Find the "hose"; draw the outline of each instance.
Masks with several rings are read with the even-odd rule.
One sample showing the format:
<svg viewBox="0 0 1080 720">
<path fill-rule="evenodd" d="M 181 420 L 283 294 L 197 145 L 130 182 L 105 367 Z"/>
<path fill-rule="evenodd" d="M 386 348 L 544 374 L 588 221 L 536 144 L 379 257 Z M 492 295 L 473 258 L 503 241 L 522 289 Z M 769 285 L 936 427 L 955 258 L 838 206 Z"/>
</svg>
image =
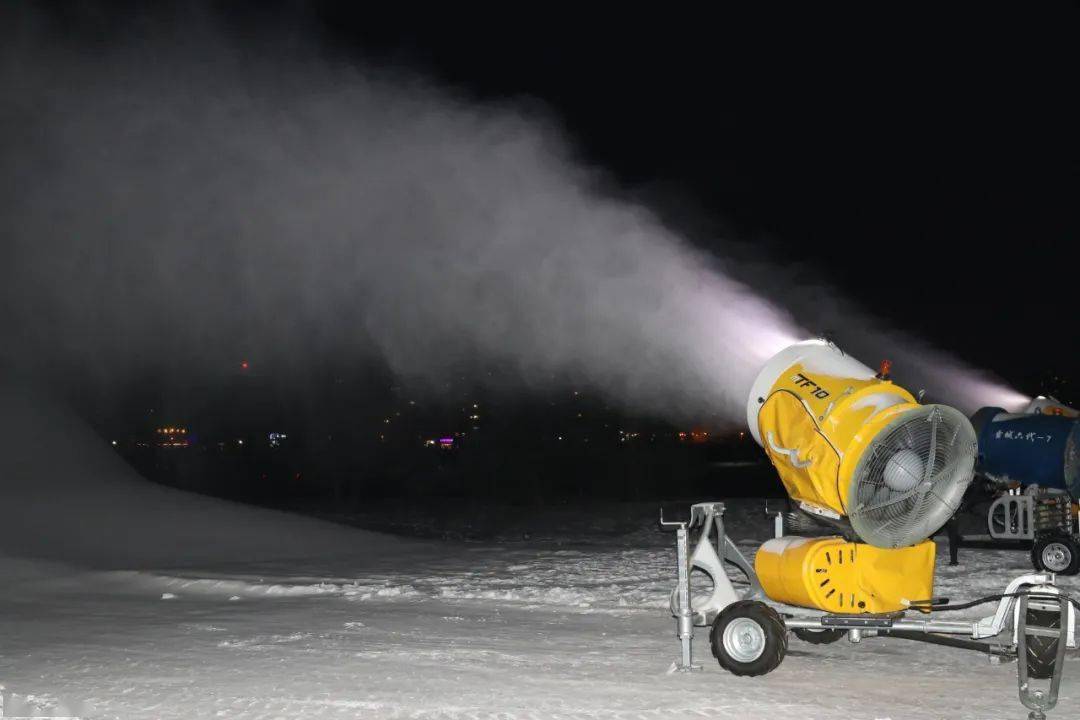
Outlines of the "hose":
<svg viewBox="0 0 1080 720">
<path fill-rule="evenodd" d="M 1026 596 L 1030 599 L 1045 600 L 1066 600 L 1080 611 L 1080 600 L 1066 593 L 1014 592 L 1016 593 L 1005 593 L 987 596 L 963 603 L 951 603 L 948 598 L 939 598 L 909 602 L 910 607 L 921 610 L 940 611 L 964 610 L 980 605 L 999 601 L 1005 598 L 1014 598 Z"/>
</svg>

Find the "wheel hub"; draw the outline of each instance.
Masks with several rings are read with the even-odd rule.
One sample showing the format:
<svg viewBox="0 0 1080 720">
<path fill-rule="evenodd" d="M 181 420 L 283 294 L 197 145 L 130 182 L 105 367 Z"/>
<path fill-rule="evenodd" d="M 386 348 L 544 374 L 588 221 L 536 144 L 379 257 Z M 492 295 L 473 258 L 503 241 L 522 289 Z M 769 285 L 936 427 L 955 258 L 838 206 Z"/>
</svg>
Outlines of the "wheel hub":
<svg viewBox="0 0 1080 720">
<path fill-rule="evenodd" d="M 748 618 L 737 618 L 728 624 L 724 631 L 723 640 L 725 649 L 732 658 L 740 662 L 751 662 L 761 656 L 765 647 L 765 633 L 759 624 Z"/>
<path fill-rule="evenodd" d="M 1042 562 L 1045 568 L 1053 572 L 1061 572 L 1068 568 L 1071 561 L 1071 552 L 1063 543 L 1054 542 L 1049 544 L 1043 549 L 1042 556 Z"/>
</svg>

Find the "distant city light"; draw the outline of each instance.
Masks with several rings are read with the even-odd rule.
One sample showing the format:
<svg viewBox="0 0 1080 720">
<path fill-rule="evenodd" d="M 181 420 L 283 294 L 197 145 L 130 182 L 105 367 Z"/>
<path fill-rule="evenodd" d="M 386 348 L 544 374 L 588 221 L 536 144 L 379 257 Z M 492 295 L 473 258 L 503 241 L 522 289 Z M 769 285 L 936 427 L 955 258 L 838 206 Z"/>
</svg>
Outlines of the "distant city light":
<svg viewBox="0 0 1080 720">
<path fill-rule="evenodd" d="M 191 444 L 191 440 L 188 436 L 188 432 L 186 428 L 173 426 L 160 427 L 155 429 L 155 433 L 160 436 L 156 441 L 156 446 L 164 448 L 178 448 L 187 447 Z M 112 444 L 116 445 L 115 440 Z"/>
<path fill-rule="evenodd" d="M 283 441 L 287 439 L 287 434 L 283 432 L 270 432 L 268 435 L 268 442 L 271 447 L 279 447 Z"/>
<path fill-rule="evenodd" d="M 118 444 L 116 440 L 112 440 L 111 443 L 111 445 L 115 447 Z"/>
</svg>

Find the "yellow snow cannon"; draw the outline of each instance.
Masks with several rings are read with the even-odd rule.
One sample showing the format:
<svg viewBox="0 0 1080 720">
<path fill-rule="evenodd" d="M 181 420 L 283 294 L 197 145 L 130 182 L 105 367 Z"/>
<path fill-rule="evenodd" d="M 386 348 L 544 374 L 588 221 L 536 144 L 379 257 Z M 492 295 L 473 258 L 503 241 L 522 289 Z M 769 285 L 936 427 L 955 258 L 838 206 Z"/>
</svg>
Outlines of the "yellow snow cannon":
<svg viewBox="0 0 1080 720">
<path fill-rule="evenodd" d="M 935 545 L 929 538 L 954 514 L 973 475 L 976 453 L 975 433 L 966 416 L 947 405 L 920 405 L 909 392 L 891 382 L 887 361 L 878 373 L 824 340 L 808 340 L 783 349 L 766 363 L 752 387 L 747 410 L 750 431 L 769 457 L 787 491 L 800 510 L 837 529 L 839 536 L 819 538 L 781 537 L 764 543 L 755 560 L 755 569 L 765 593 L 775 601 L 837 613 L 883 613 L 905 609 L 911 601 L 932 597 Z"/>
</svg>

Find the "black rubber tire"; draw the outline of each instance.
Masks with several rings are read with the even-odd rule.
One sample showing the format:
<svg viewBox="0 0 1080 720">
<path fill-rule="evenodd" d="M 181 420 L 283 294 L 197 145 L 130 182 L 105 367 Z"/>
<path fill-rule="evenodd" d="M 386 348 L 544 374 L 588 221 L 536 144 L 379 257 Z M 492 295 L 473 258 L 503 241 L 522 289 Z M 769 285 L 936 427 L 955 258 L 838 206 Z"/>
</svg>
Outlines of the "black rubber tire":
<svg viewBox="0 0 1080 720">
<path fill-rule="evenodd" d="M 1031 553 L 1031 560 L 1035 569 L 1040 571 L 1051 572 L 1062 575 L 1077 575 L 1080 571 L 1080 544 L 1074 536 L 1063 533 L 1052 533 L 1036 536 Z M 1068 560 L 1063 569 L 1054 570 L 1045 566 L 1043 560 L 1043 553 L 1051 544 L 1059 544 L 1065 548 L 1068 555 Z"/>
<path fill-rule="evenodd" d="M 1059 639 L 1054 637 L 1032 636 L 1026 637 L 1028 671 L 1029 677 L 1037 679 L 1046 679 L 1053 676 L 1056 659 Z M 1056 608 L 1048 610 L 1041 610 L 1029 607 L 1026 614 L 1026 620 L 1030 625 L 1059 629 L 1061 618 L 1060 611 Z"/>
<path fill-rule="evenodd" d="M 817 645 L 824 645 L 833 643 L 841 639 L 845 636 L 846 632 L 842 630 L 829 629 L 819 630 L 815 630 L 804 628 L 797 628 L 792 631 L 799 639 L 807 643 Z"/>
<path fill-rule="evenodd" d="M 751 600 L 744 600 L 733 603 L 725 608 L 714 621 L 710 635 L 712 651 L 721 667 L 735 675 L 742 676 L 757 676 L 767 674 L 778 667 L 786 654 L 787 646 L 787 630 L 781 617 L 774 609 L 762 602 Z M 764 636 L 764 648 L 756 658 L 745 660 L 736 659 L 724 647 L 724 634 L 726 629 L 732 622 L 743 619 L 750 620 L 759 627 Z"/>
</svg>

